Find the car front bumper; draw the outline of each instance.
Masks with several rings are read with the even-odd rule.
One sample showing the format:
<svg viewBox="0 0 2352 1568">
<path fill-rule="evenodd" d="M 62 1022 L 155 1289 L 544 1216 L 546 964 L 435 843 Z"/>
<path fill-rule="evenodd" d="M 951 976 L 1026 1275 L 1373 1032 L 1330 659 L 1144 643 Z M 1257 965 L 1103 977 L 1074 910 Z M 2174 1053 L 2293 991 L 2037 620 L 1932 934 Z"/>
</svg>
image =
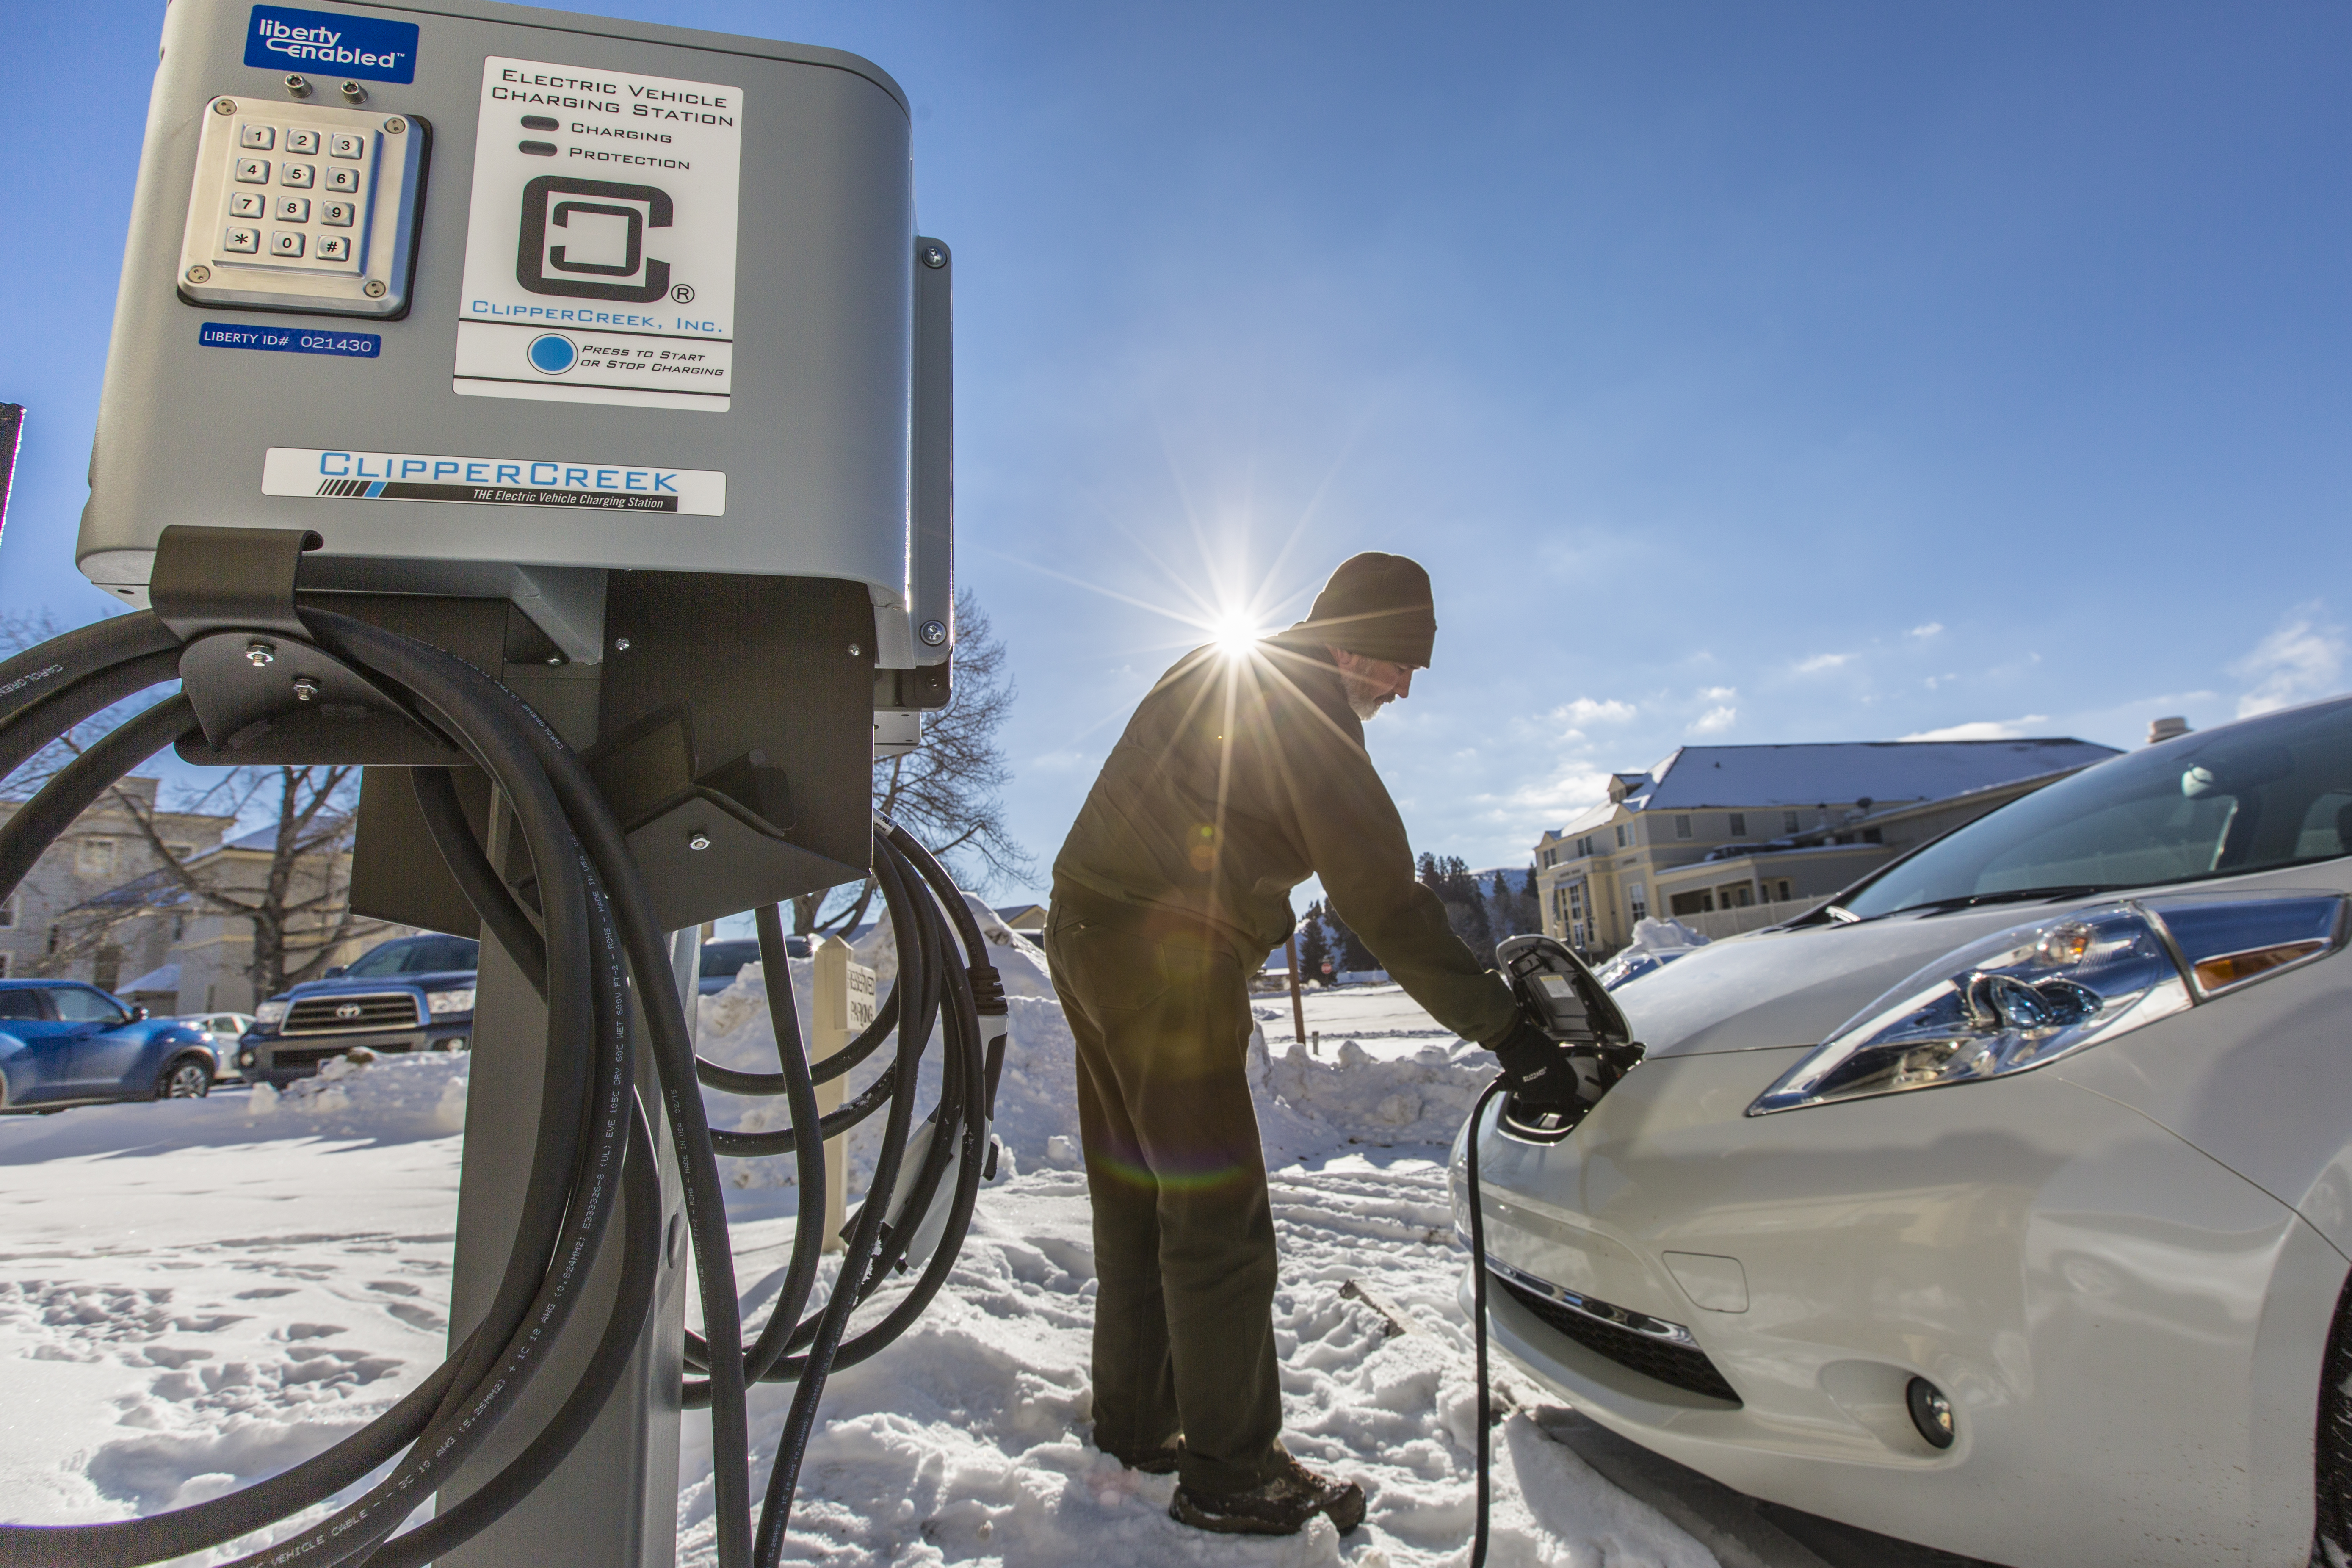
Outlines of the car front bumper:
<svg viewBox="0 0 2352 1568">
<path fill-rule="evenodd" d="M 1886 1534 L 2021 1568 L 2048 1564 L 2303 1565 L 2310 1551 L 2315 1397 L 2345 1258 L 2284 1205 L 2131 1110 L 2050 1072 L 1748 1119 L 1745 1107 L 1802 1056 L 1796 1048 L 1658 1058 L 1631 1074 L 1566 1142 L 1543 1147 L 1479 1130 L 1488 1255 L 1519 1288 L 1488 1290 L 1494 1344 L 1602 1426 L 1743 1491 Z M 1932 1447 L 1911 1421 L 1905 1391 L 1924 1376 L 1952 1400 L 1958 1434 L 1948 1449 Z"/>
<path fill-rule="evenodd" d="M 320 1036 L 275 1037 L 242 1042 L 239 1052 L 249 1047 L 255 1053 L 255 1065 L 243 1070 L 249 1080 L 278 1087 L 316 1075 L 322 1062 L 360 1047 L 380 1054 L 468 1048 L 472 1017 L 468 1016 L 423 1027 Z"/>
</svg>

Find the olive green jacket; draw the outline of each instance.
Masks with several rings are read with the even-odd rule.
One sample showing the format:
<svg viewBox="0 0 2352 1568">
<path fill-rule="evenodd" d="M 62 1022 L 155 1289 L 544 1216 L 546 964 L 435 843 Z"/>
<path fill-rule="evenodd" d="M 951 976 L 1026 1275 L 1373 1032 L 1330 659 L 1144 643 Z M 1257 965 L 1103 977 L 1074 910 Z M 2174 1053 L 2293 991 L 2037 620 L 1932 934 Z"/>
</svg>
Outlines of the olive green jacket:
<svg viewBox="0 0 2352 1568">
<path fill-rule="evenodd" d="M 1310 875 L 1319 876 L 1331 905 L 1409 994 L 1445 1026 L 1486 1045 L 1507 1034 L 1517 1014 L 1509 988 L 1451 931 L 1440 900 L 1415 879 L 1412 856 L 1400 816 L 1364 748 L 1362 726 L 1350 709 L 1327 649 L 1294 627 L 1236 658 L 1214 647 L 1194 650 L 1165 673 L 1139 706 L 1103 768 L 1053 867 L 1055 902 L 1107 914 L 1125 906 L 1173 932 L 1190 928 L 1230 944 L 1247 970 L 1295 929 L 1289 891 Z"/>
</svg>

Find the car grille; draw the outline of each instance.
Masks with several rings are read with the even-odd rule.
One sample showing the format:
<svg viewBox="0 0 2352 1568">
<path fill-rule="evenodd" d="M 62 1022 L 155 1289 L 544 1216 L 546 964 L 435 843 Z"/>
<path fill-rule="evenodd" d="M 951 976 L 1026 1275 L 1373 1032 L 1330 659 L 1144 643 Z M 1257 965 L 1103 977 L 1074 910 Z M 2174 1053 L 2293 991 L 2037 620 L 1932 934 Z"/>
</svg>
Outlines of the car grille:
<svg viewBox="0 0 2352 1568">
<path fill-rule="evenodd" d="M 1739 1405 L 1742 1402 L 1708 1357 L 1695 1346 L 1660 1338 L 1570 1306 L 1523 1285 L 1497 1270 L 1490 1270 L 1491 1280 L 1549 1326 L 1591 1351 L 1639 1373 L 1685 1391 Z M 1633 1318 L 1640 1316 L 1595 1301 L 1587 1304 L 1596 1310 Z"/>
<path fill-rule="evenodd" d="M 343 1034 L 417 1027 L 421 1022 L 416 1001 L 412 994 L 400 993 L 376 995 L 334 995 L 307 998 L 293 1003 L 280 1031 L 287 1036 Z"/>
</svg>

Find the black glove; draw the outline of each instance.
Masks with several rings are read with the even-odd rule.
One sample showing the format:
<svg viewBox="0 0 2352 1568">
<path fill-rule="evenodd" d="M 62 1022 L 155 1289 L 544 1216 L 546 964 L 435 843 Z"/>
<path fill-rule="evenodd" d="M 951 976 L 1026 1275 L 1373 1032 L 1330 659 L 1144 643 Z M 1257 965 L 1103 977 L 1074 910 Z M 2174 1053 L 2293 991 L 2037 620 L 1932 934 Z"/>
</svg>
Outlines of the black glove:
<svg viewBox="0 0 2352 1568">
<path fill-rule="evenodd" d="M 1523 1014 L 1507 1035 L 1489 1047 L 1498 1059 L 1512 1093 L 1522 1099 L 1546 1101 L 1572 1100 L 1578 1096 L 1578 1081 L 1565 1047 Z"/>
</svg>

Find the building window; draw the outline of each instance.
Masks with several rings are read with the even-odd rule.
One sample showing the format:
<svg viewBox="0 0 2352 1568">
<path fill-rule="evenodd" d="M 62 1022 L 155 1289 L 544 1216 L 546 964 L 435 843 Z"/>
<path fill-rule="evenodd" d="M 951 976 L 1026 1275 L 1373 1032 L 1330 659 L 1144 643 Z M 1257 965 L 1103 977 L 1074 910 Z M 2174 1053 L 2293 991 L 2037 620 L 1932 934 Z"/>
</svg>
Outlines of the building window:
<svg viewBox="0 0 2352 1568">
<path fill-rule="evenodd" d="M 1576 853 L 1579 858 L 1591 858 L 1595 852 L 1595 842 L 1592 837 L 1588 836 L 1576 840 Z"/>
<path fill-rule="evenodd" d="M 48 930 L 47 942 L 47 953 L 53 956 L 58 949 L 61 932 L 61 927 L 53 923 Z"/>
<path fill-rule="evenodd" d="M 1786 879 L 1781 879 L 1778 885 L 1778 897 L 1780 901 L 1788 901 L 1791 897 L 1791 883 Z"/>
<path fill-rule="evenodd" d="M 1728 818 L 1728 832 L 1733 838 L 1743 837 L 1747 832 L 1745 815 L 1741 813 L 1730 813 Z"/>
<path fill-rule="evenodd" d="M 1550 868 L 1556 863 L 1557 850 L 1548 848 L 1542 853 L 1541 865 L 1546 868 Z"/>
<path fill-rule="evenodd" d="M 77 845 L 76 868 L 78 874 L 87 877 L 102 877 L 111 875 L 115 865 L 116 840 L 105 837 L 84 837 Z"/>
<path fill-rule="evenodd" d="M 0 952 L 0 978 L 6 978 L 8 973 L 9 961 L 10 955 L 4 952 Z"/>
<path fill-rule="evenodd" d="M 94 966 L 93 984 L 100 990 L 112 991 L 120 981 L 121 965 L 124 954 L 120 947 L 109 943 L 101 948 Z"/>
<path fill-rule="evenodd" d="M 1675 832 L 1677 839 L 1688 839 L 1693 837 L 1692 819 L 1688 814 L 1678 814 L 1675 818 Z"/>
<path fill-rule="evenodd" d="M 1783 811 L 1782 816 L 1782 834 L 1792 835 L 1799 831 L 1799 814 L 1794 811 Z"/>
<path fill-rule="evenodd" d="M 1639 883 L 1628 884 L 1628 902 L 1632 920 L 1636 922 L 1648 917 L 1645 887 Z"/>
<path fill-rule="evenodd" d="M 1882 830 L 1875 827 L 1863 829 L 1861 837 L 1864 843 L 1874 845 L 1883 844 L 1883 837 Z"/>
<path fill-rule="evenodd" d="M 1627 847 L 1632 844 L 1633 828 L 1632 824 L 1621 824 L 1615 827 L 1615 846 L 1620 848 Z"/>
<path fill-rule="evenodd" d="M 0 929 L 12 928 L 16 925 L 18 907 L 18 895 L 13 894 L 4 902 L 0 902 Z"/>
</svg>

